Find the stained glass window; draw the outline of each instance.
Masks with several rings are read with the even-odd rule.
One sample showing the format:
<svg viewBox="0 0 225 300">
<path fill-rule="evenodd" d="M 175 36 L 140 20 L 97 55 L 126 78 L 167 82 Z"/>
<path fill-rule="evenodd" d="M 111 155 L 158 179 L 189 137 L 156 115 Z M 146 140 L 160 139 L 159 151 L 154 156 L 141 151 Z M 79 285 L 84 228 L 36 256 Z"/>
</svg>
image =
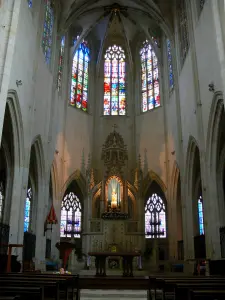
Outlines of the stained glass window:
<svg viewBox="0 0 225 300">
<path fill-rule="evenodd" d="M 25 232 L 29 231 L 30 227 L 31 215 L 31 210 L 32 194 L 32 190 L 30 186 L 27 191 L 27 196 L 25 201 L 24 216 L 24 232 Z"/>
<path fill-rule="evenodd" d="M 203 207 L 203 200 L 201 195 L 198 200 L 198 217 L 199 227 L 199 231 L 200 235 L 203 235 L 204 233 L 204 222 Z"/>
<path fill-rule="evenodd" d="M 148 238 L 166 238 L 166 212 L 165 205 L 162 199 L 155 192 L 147 201 L 145 208 L 145 237 Z"/>
<path fill-rule="evenodd" d="M 88 103 L 87 105 L 88 97 L 88 71 L 89 69 L 90 51 L 85 40 L 79 46 L 73 58 L 72 73 L 71 91 L 70 104 L 75 107 L 84 110 L 82 111 L 87 111 L 87 109 Z"/>
<path fill-rule="evenodd" d="M 123 49 L 120 46 L 114 45 L 109 47 L 106 51 L 105 55 L 104 70 L 104 115 L 126 115 L 126 71 L 125 54 Z"/>
<path fill-rule="evenodd" d="M 142 96 L 142 112 L 145 112 L 154 108 L 160 106 L 160 99 L 159 82 L 159 78 L 158 61 L 154 51 L 151 46 L 149 42 L 147 40 L 143 43 L 143 47 L 140 51 L 141 63 L 141 74 Z"/>
<path fill-rule="evenodd" d="M 58 91 L 60 91 L 62 82 L 62 76 L 64 61 L 65 44 L 65 37 L 64 35 L 61 39 L 60 50 L 59 58 L 58 73 L 58 81 L 57 83 Z"/>
<path fill-rule="evenodd" d="M 69 192 L 64 198 L 61 204 L 61 215 L 60 232 L 60 236 L 63 237 L 73 237 L 80 238 L 81 226 L 81 213 L 82 215 L 81 209 L 81 205 L 80 201 L 76 195 L 72 192 Z"/>
<path fill-rule="evenodd" d="M 28 0 L 28 4 L 29 8 L 32 8 L 32 0 Z"/>
<path fill-rule="evenodd" d="M 170 88 L 173 88 L 174 82 L 173 69 L 172 60 L 171 45 L 170 41 L 171 40 L 167 39 L 167 52 L 168 64 L 169 80 L 169 84 Z"/>
<path fill-rule="evenodd" d="M 3 182 L 0 182 L 0 222 L 1 222 L 3 217 L 4 201 L 4 189 Z"/>
<path fill-rule="evenodd" d="M 45 13 L 44 26 L 42 40 L 42 47 L 45 57 L 47 64 L 49 64 L 51 59 L 52 45 L 53 31 L 54 17 L 54 13 L 51 0 L 44 0 L 45 6 Z"/>
<path fill-rule="evenodd" d="M 180 52 L 181 66 L 183 66 L 183 64 L 187 55 L 189 48 L 189 43 L 188 28 L 188 24 L 186 7 L 185 0 L 177 0 L 177 7 L 178 25 L 179 34 L 180 46 Z"/>
</svg>

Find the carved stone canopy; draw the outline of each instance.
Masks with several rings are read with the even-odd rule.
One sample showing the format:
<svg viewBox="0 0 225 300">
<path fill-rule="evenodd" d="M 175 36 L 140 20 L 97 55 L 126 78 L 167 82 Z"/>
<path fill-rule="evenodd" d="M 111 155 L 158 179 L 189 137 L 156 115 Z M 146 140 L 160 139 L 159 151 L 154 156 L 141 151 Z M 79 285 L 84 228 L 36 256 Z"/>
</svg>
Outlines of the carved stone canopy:
<svg viewBox="0 0 225 300">
<path fill-rule="evenodd" d="M 101 157 L 107 167 L 119 166 L 121 167 L 125 165 L 125 162 L 128 158 L 128 154 L 126 145 L 125 145 L 122 137 L 119 133 L 114 130 L 114 131 L 109 134 L 106 140 L 105 144 L 103 144 L 102 153 Z"/>
</svg>

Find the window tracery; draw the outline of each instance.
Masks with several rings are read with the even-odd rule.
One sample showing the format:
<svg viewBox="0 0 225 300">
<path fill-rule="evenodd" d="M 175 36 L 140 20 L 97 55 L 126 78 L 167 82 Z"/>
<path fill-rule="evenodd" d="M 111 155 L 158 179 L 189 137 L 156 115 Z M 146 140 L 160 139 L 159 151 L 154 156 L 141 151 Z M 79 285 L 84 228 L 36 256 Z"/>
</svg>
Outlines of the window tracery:
<svg viewBox="0 0 225 300">
<path fill-rule="evenodd" d="M 60 233 L 60 237 L 72 237 L 80 238 L 81 224 L 81 217 L 82 213 L 80 200 L 78 198 L 73 192 L 71 192 L 66 195 L 62 201 L 61 206 L 61 214 Z"/>
<path fill-rule="evenodd" d="M 147 201 L 145 208 L 145 237 L 148 238 L 166 238 L 166 213 L 165 204 L 161 197 L 155 193 L 152 194 L 152 195 Z"/>
<path fill-rule="evenodd" d="M 104 70 L 104 96 L 103 115 L 126 115 L 126 72 L 125 53 L 121 46 L 114 45 L 109 47 L 106 51 L 105 55 Z"/>
<path fill-rule="evenodd" d="M 3 182 L 0 182 L 0 222 L 1 222 L 3 218 L 4 202 L 4 187 Z"/>
<path fill-rule="evenodd" d="M 187 13 L 185 0 L 178 0 L 177 3 L 177 9 L 178 25 L 180 48 L 180 52 L 181 66 L 183 66 L 183 65 L 189 49 L 189 45 L 188 26 Z"/>
<path fill-rule="evenodd" d="M 42 38 L 42 47 L 47 64 L 50 64 L 51 59 L 52 47 L 53 31 L 54 17 L 54 13 L 53 9 L 52 2 L 51 0 L 44 0 L 45 6 L 45 13 L 44 26 Z"/>
<path fill-rule="evenodd" d="M 160 98 L 159 83 L 159 79 L 158 60 L 152 47 L 148 41 L 147 40 L 143 43 L 143 47 L 140 51 L 141 63 L 141 86 L 142 94 L 142 112 L 145 112 L 153 109 L 160 106 Z"/>
<path fill-rule="evenodd" d="M 61 39 L 60 50 L 59 58 L 58 73 L 58 81 L 57 83 L 58 91 L 60 91 L 62 83 L 62 77 L 64 61 L 65 44 L 65 37 L 64 35 Z"/>
<path fill-rule="evenodd" d="M 203 207 L 203 201 L 202 196 L 199 196 L 198 203 L 198 217 L 199 231 L 200 235 L 204 235 L 204 222 Z"/>
<path fill-rule="evenodd" d="M 172 88 L 173 88 L 174 84 L 173 66 L 172 61 L 171 45 L 171 43 L 169 39 L 167 39 L 167 54 L 168 64 L 169 80 L 169 87 Z"/>
<path fill-rule="evenodd" d="M 32 197 L 32 191 L 31 187 L 28 187 L 26 200 L 25 200 L 24 217 L 24 232 L 26 232 L 30 230 L 31 217 L 31 213 Z"/>
<path fill-rule="evenodd" d="M 89 67 L 90 55 L 90 51 L 89 49 L 86 41 L 83 41 L 79 46 L 79 47 L 74 55 L 73 59 L 72 72 L 71 93 L 70 100 L 70 105 L 74 106 L 86 112 L 88 107 L 88 75 Z"/>
</svg>

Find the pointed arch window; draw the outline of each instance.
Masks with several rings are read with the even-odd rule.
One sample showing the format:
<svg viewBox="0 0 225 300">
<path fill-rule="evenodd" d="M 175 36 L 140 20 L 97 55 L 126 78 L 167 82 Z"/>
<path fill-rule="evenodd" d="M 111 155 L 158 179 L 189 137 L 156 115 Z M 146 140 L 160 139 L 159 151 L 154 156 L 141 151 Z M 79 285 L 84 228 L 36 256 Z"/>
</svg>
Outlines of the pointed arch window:
<svg viewBox="0 0 225 300">
<path fill-rule="evenodd" d="M 169 81 L 169 87 L 172 89 L 174 85 L 174 80 L 173 69 L 172 58 L 171 47 L 171 43 L 169 39 L 166 40 L 167 46 L 167 53 L 168 65 Z"/>
<path fill-rule="evenodd" d="M 160 98 L 159 83 L 159 79 L 158 60 L 152 47 L 148 41 L 147 40 L 143 43 L 143 47 L 140 51 L 141 63 L 141 77 L 142 105 L 142 112 L 145 112 L 153 109 L 160 106 Z"/>
<path fill-rule="evenodd" d="M 60 233 L 60 237 L 73 237 L 80 238 L 81 226 L 81 215 L 82 217 L 81 205 L 80 201 L 76 195 L 72 192 L 71 192 L 66 195 L 62 201 L 61 206 L 61 216 Z"/>
<path fill-rule="evenodd" d="M 31 187 L 28 187 L 26 200 L 25 200 L 24 217 L 24 232 L 26 232 L 30 230 L 31 216 L 32 197 L 32 191 Z"/>
<path fill-rule="evenodd" d="M 188 26 L 187 13 L 186 9 L 186 5 L 185 0 L 177 0 L 177 10 L 178 22 L 178 26 L 180 45 L 180 54 L 181 66 L 183 66 L 183 65 L 189 49 L 189 45 Z"/>
<path fill-rule="evenodd" d="M 203 201 L 202 196 L 199 196 L 198 203 L 198 219 L 199 229 L 199 233 L 200 235 L 204 235 L 204 221 L 203 206 Z"/>
<path fill-rule="evenodd" d="M 165 204 L 161 197 L 155 193 L 152 194 L 152 195 L 147 201 L 145 208 L 145 237 L 148 238 L 166 238 L 166 213 Z"/>
<path fill-rule="evenodd" d="M 4 209 L 4 201 L 5 197 L 4 194 L 5 196 L 4 191 L 4 186 L 3 182 L 0 182 L 0 222 L 2 222 Z"/>
<path fill-rule="evenodd" d="M 64 35 L 61 39 L 60 48 L 59 58 L 58 71 L 58 78 L 57 85 L 58 91 L 60 91 L 62 83 L 62 77 L 64 61 L 65 44 L 65 37 Z"/>
<path fill-rule="evenodd" d="M 72 72 L 71 93 L 70 101 L 70 105 L 74 106 L 86 112 L 88 108 L 88 75 L 90 56 L 90 51 L 86 41 L 83 41 L 79 46 L 79 47 L 74 55 L 73 59 Z"/>
<path fill-rule="evenodd" d="M 126 115 L 126 72 L 125 53 L 121 46 L 114 45 L 109 47 L 106 51 L 104 59 L 105 59 L 104 64 L 104 98 L 103 115 Z"/>
<path fill-rule="evenodd" d="M 54 17 L 54 13 L 52 4 L 52 0 L 44 0 L 45 6 L 45 15 L 43 32 L 42 39 L 42 47 L 47 64 L 50 64 L 51 59 L 52 47 L 53 31 Z"/>
</svg>

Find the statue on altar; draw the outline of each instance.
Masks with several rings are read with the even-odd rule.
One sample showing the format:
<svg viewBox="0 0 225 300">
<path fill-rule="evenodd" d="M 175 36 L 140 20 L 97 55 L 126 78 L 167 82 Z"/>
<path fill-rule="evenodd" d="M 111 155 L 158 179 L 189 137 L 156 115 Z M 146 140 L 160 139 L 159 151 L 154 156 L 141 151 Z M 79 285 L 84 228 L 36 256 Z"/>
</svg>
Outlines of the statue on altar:
<svg viewBox="0 0 225 300">
<path fill-rule="evenodd" d="M 120 210 L 121 198 L 120 196 L 121 192 L 121 188 L 120 183 L 117 178 L 113 176 L 109 181 L 107 186 L 108 192 L 107 199 L 108 203 L 108 207 L 113 210 Z"/>
</svg>

